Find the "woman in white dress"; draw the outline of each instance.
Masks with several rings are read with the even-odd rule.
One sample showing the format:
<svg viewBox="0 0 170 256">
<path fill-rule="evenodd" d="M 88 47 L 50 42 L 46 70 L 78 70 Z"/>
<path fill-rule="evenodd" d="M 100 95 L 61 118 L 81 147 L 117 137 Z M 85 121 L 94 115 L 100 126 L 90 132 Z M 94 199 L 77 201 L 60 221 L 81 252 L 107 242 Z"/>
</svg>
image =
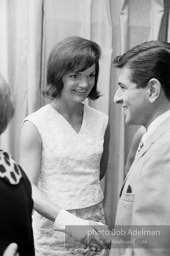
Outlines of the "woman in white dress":
<svg viewBox="0 0 170 256">
<path fill-rule="evenodd" d="M 47 86 L 43 93 L 52 99 L 51 103 L 44 106 L 24 119 L 21 137 L 20 162 L 32 182 L 34 206 L 33 224 L 36 254 L 41 256 L 50 255 L 106 255 L 106 251 L 108 244 L 106 240 L 95 231 L 95 222 L 105 223 L 103 207 L 103 193 L 100 184 L 100 180 L 104 177 L 107 165 L 109 137 L 108 118 L 105 114 L 82 103 L 87 98 L 94 100 L 100 97 L 97 87 L 97 83 L 99 71 L 100 47 L 95 42 L 79 37 L 69 37 L 56 44 L 49 55 L 47 69 Z M 101 226 L 102 230 L 108 230 L 105 225 Z"/>
</svg>

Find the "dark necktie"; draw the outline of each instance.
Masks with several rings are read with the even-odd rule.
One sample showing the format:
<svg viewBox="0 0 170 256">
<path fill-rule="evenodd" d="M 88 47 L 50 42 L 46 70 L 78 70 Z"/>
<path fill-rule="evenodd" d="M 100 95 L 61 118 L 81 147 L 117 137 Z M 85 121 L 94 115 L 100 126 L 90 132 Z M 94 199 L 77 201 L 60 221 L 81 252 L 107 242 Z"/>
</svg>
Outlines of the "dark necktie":
<svg viewBox="0 0 170 256">
<path fill-rule="evenodd" d="M 140 141 L 139 144 L 137 151 L 137 153 L 139 153 L 143 147 L 144 145 L 143 141 Z"/>
</svg>

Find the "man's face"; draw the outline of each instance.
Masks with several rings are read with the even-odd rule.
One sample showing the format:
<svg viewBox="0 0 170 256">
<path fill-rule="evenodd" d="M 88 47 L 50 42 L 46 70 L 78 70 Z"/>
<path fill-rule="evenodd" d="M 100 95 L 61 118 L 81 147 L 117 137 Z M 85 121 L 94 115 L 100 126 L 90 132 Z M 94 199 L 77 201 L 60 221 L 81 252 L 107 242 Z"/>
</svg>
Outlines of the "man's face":
<svg viewBox="0 0 170 256">
<path fill-rule="evenodd" d="M 136 88 L 137 84 L 131 81 L 131 72 L 132 72 L 129 68 L 125 67 L 121 69 L 120 70 L 120 74 L 118 79 L 118 83 L 119 87 L 115 94 L 114 98 L 114 102 L 117 103 L 122 104 L 123 109 L 125 117 L 125 122 L 130 125 L 142 125 L 146 126 L 149 120 L 149 100 L 148 102 L 149 92 L 148 87 L 144 88 Z"/>
</svg>

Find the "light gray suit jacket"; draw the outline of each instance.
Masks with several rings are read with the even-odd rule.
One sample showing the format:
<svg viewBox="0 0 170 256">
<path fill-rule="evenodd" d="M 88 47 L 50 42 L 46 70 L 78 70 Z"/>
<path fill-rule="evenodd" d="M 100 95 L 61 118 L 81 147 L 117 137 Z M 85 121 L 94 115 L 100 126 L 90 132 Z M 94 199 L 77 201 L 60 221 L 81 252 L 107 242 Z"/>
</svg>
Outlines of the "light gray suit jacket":
<svg viewBox="0 0 170 256">
<path fill-rule="evenodd" d="M 136 157 L 125 180 L 118 205 L 116 218 L 115 229 L 117 225 L 126 225 L 130 228 L 126 238 L 126 245 L 120 244 L 119 249 L 115 247 L 115 241 L 114 243 L 115 236 L 113 236 L 112 248 L 109 256 L 123 255 L 134 256 L 153 256 L 157 255 L 161 256 L 170 255 L 170 118 L 169 118 L 161 124 L 150 137 Z M 143 227 L 149 231 L 145 234 L 140 233 L 133 235 L 131 227 L 137 228 L 137 230 L 143 231 Z M 155 225 L 161 225 L 153 228 L 159 231 L 152 236 L 150 232 Z M 133 242 L 134 246 L 130 246 Z M 145 227 L 146 224 L 149 227 Z M 118 238 L 122 240 L 122 237 Z"/>
</svg>

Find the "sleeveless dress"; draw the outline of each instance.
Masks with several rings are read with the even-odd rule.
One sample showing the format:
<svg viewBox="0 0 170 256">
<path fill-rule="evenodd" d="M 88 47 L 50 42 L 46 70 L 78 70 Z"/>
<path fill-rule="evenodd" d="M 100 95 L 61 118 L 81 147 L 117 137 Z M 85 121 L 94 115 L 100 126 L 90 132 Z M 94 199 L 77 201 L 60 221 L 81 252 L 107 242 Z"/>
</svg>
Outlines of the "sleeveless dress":
<svg viewBox="0 0 170 256">
<path fill-rule="evenodd" d="M 42 139 L 42 149 L 41 172 L 38 183 L 39 189 L 45 193 L 53 202 L 62 208 L 67 210 L 73 214 L 82 218 L 105 223 L 104 211 L 102 202 L 103 200 L 103 194 L 100 183 L 100 162 L 103 150 L 104 135 L 108 122 L 108 118 L 105 114 L 84 104 L 84 109 L 82 125 L 80 131 L 77 133 L 61 114 L 60 114 L 49 104 L 46 105 L 27 117 L 24 121 L 29 121 L 33 123 L 37 129 Z M 104 250 L 95 254 L 91 254 L 89 247 L 82 244 L 67 234 L 53 230 L 53 222 L 47 219 L 34 211 L 33 220 L 33 227 L 34 231 L 36 256 L 79 255 L 106 255 Z"/>
</svg>

